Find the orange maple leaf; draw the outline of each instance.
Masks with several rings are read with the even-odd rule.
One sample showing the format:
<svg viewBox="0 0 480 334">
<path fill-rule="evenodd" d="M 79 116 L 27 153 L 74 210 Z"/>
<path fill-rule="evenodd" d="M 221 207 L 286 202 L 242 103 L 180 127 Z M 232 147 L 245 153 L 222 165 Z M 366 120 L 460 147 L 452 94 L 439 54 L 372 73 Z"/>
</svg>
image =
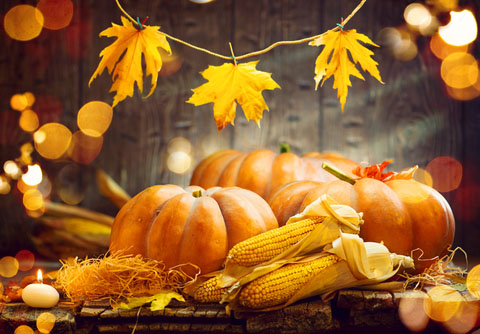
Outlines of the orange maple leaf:
<svg viewBox="0 0 480 334">
<path fill-rule="evenodd" d="M 368 72 L 381 83 L 383 83 L 377 68 L 378 63 L 374 61 L 371 57 L 374 53 L 357 41 L 379 47 L 365 35 L 357 33 L 355 29 L 346 31 L 342 30 L 336 31 L 332 30 L 310 42 L 310 45 L 317 46 L 324 45 L 324 48 L 317 58 L 315 66 L 315 74 L 316 90 L 321 80 L 321 86 L 329 77 L 334 76 L 334 81 L 333 88 L 337 90 L 337 96 L 340 100 L 342 111 L 343 112 L 348 92 L 348 86 L 351 86 L 350 75 L 352 75 L 363 80 L 365 79 L 355 66 L 358 62 L 363 70 Z M 349 51 L 352 61 L 351 61 L 347 53 L 347 49 Z"/>
<path fill-rule="evenodd" d="M 200 73 L 208 82 L 192 90 L 194 93 L 187 102 L 197 106 L 209 103 L 213 103 L 214 118 L 219 132 L 230 122 L 233 126 L 236 113 L 237 101 L 242 108 L 247 120 L 253 120 L 259 125 L 264 110 L 269 110 L 261 92 L 266 89 L 272 90 L 280 87 L 271 77 L 272 74 L 256 70 L 257 61 L 235 65 L 230 63 L 225 63 L 219 66 L 210 66 L 204 71 Z"/>
<path fill-rule="evenodd" d="M 113 82 L 110 92 L 116 91 L 112 107 L 114 107 L 128 96 L 132 98 L 135 81 L 140 92 L 143 93 L 143 82 L 142 55 L 144 55 L 146 76 L 151 75 L 151 88 L 147 97 L 151 95 L 157 86 L 158 73 L 162 66 L 162 59 L 158 48 L 161 47 L 171 55 L 171 50 L 165 36 L 158 31 L 160 27 L 143 25 L 143 29 L 137 29 L 133 25 L 127 18 L 121 16 L 122 26 L 112 23 L 112 27 L 107 28 L 99 34 L 99 36 L 114 37 L 118 37 L 113 43 L 101 51 L 100 56 L 102 58 L 96 70 L 90 79 L 89 84 L 107 68 L 109 73 L 112 77 Z"/>
</svg>

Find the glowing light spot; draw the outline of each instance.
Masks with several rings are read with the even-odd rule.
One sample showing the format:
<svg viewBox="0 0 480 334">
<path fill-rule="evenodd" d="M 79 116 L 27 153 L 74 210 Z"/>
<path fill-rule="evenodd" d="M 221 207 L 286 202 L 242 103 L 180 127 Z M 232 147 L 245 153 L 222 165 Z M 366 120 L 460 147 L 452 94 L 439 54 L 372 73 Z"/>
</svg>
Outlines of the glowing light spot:
<svg viewBox="0 0 480 334">
<path fill-rule="evenodd" d="M 430 25 L 432 21 L 432 16 L 430 12 L 427 7 L 422 4 L 418 3 L 411 3 L 405 8 L 404 13 L 404 18 L 407 23 L 411 26 L 417 29 L 420 29 L 420 27 L 426 27 Z"/>
<path fill-rule="evenodd" d="M 476 21 L 475 17 L 471 11 L 465 9 L 460 12 L 451 11 L 450 14 L 451 19 L 449 23 L 445 26 L 439 27 L 439 33 L 443 40 L 449 44 L 459 46 L 468 44 L 472 42 L 476 39 L 478 30 Z"/>
<path fill-rule="evenodd" d="M 73 2 L 70 0 L 40 0 L 37 5 L 37 7 L 42 13 L 44 17 L 44 27 L 51 30 L 58 30 L 67 27 L 70 23 L 72 19 L 73 15 Z"/>
<path fill-rule="evenodd" d="M 463 169 L 461 164 L 455 159 L 451 157 L 445 156 L 440 156 L 435 158 L 429 162 L 425 169 L 431 174 L 433 181 L 433 188 L 440 192 L 448 192 L 457 189 L 462 179 L 463 173 Z"/>
<path fill-rule="evenodd" d="M 20 178 L 22 176 L 22 172 L 20 168 L 17 163 L 11 160 L 9 160 L 4 163 L 3 168 L 6 175 L 12 179 L 16 180 Z"/>
<path fill-rule="evenodd" d="M 22 271 L 27 271 L 32 269 L 35 262 L 35 256 L 31 251 L 27 250 L 20 250 L 15 256 L 19 264 L 19 270 Z"/>
<path fill-rule="evenodd" d="M 434 34 L 430 40 L 430 48 L 433 53 L 436 57 L 440 59 L 444 59 L 449 55 L 456 52 L 467 52 L 468 50 L 468 45 L 458 46 L 451 45 L 447 43 L 442 39 L 438 33 Z"/>
<path fill-rule="evenodd" d="M 44 312 L 39 315 L 37 319 L 36 324 L 37 328 L 40 333 L 46 334 L 51 332 L 55 324 L 56 320 L 56 318 L 54 314 L 48 312 Z"/>
<path fill-rule="evenodd" d="M 182 58 L 178 53 L 172 52 L 172 54 L 168 54 L 166 51 L 159 47 L 159 51 L 162 58 L 162 63 L 163 61 L 162 67 L 159 73 L 160 76 L 168 76 L 173 74 L 177 72 L 181 67 L 183 63 L 183 59 Z"/>
<path fill-rule="evenodd" d="M 382 29 L 379 33 L 379 37 L 380 43 L 382 47 L 386 47 L 392 49 L 401 42 L 402 38 L 402 36 L 400 32 L 397 28 L 391 27 L 387 27 Z"/>
<path fill-rule="evenodd" d="M 6 256 L 0 259 L 0 276 L 2 276 L 6 278 L 10 278 L 15 276 L 18 272 L 19 266 L 17 259 L 11 256 Z"/>
<path fill-rule="evenodd" d="M 425 293 L 421 291 L 410 291 L 408 296 L 400 299 L 398 311 L 399 317 L 401 321 L 410 331 L 415 332 L 421 332 L 428 326 L 429 319 L 423 308 L 424 301 L 427 297 Z"/>
<path fill-rule="evenodd" d="M 23 203 L 26 209 L 32 211 L 38 210 L 44 207 L 44 201 L 42 193 L 39 190 L 35 189 L 30 189 L 25 192 L 23 198 Z"/>
<path fill-rule="evenodd" d="M 199 4 L 205 4 L 213 1 L 215 0 L 190 0 L 191 2 Z"/>
<path fill-rule="evenodd" d="M 71 144 L 68 150 L 69 157 L 74 161 L 81 164 L 88 164 L 92 162 L 98 156 L 101 151 L 103 144 L 103 136 L 97 137 L 92 137 L 87 135 L 80 131 L 76 131 L 73 135 Z"/>
<path fill-rule="evenodd" d="M 15 40 L 26 41 L 33 39 L 39 36 L 42 30 L 44 21 L 42 13 L 35 7 L 28 5 L 18 5 L 13 7 L 5 14 L 4 21 L 4 28 L 9 37 Z"/>
<path fill-rule="evenodd" d="M 167 148 L 167 152 L 170 154 L 179 151 L 187 153 L 190 153 L 192 148 L 191 142 L 187 139 L 183 137 L 175 137 L 169 141 Z"/>
<path fill-rule="evenodd" d="M 29 165 L 26 173 L 22 175 L 22 179 L 24 183 L 31 186 L 35 186 L 41 183 L 42 179 L 42 172 L 41 167 L 37 164 L 33 165 Z"/>
<path fill-rule="evenodd" d="M 441 67 L 441 77 L 447 85 L 453 88 L 465 88 L 474 85 L 477 81 L 479 77 L 479 68 L 476 60 L 470 53 L 464 53 L 459 52 L 448 55 L 442 62 Z"/>
<path fill-rule="evenodd" d="M 47 123 L 40 127 L 34 134 L 34 140 L 35 148 L 38 153 L 45 158 L 50 159 L 57 159 L 61 157 L 66 151 L 70 144 L 72 136 L 70 130 L 63 125 L 59 123 Z"/>
<path fill-rule="evenodd" d="M 453 288 L 449 286 L 440 285 L 432 288 L 426 293 L 428 297 L 424 299 L 424 310 L 427 315 L 433 320 L 441 322 L 447 321 L 453 317 L 458 310 L 463 299 L 458 291 Z"/>
<path fill-rule="evenodd" d="M 478 77 L 478 78 L 476 83 L 471 86 L 470 86 L 463 88 L 453 88 L 449 86 L 446 86 L 447 92 L 448 95 L 452 98 L 462 101 L 466 101 L 474 99 L 480 96 L 480 71 Z"/>
<path fill-rule="evenodd" d="M 480 298 L 480 265 L 477 265 L 471 269 L 467 275 L 466 284 L 468 291 L 474 296 L 478 298 Z"/>
<path fill-rule="evenodd" d="M 429 172 L 424 169 L 420 168 L 418 168 L 414 174 L 413 177 L 413 179 L 430 187 L 434 186 L 433 185 L 433 179 Z"/>
<path fill-rule="evenodd" d="M 11 191 L 11 187 L 9 182 L 7 178 L 1 175 L 0 176 L 0 194 L 4 195 L 9 193 Z"/>
<path fill-rule="evenodd" d="M 46 210 L 44 206 L 37 210 L 30 210 L 26 209 L 26 211 L 25 211 L 27 215 L 33 218 L 38 218 L 45 214 L 45 210 Z"/>
<path fill-rule="evenodd" d="M 400 42 L 397 44 L 393 50 L 393 54 L 395 58 L 401 61 L 409 61 L 415 58 L 418 52 L 418 49 L 416 43 L 414 42 L 409 38 L 402 38 Z"/>
<path fill-rule="evenodd" d="M 470 333 L 474 327 L 477 321 L 478 317 L 479 308 L 479 304 L 474 302 L 462 302 L 457 312 L 450 319 L 443 323 L 443 327 L 447 328 L 449 333 Z"/>
<path fill-rule="evenodd" d="M 28 108 L 28 100 L 26 95 L 24 94 L 13 94 L 10 100 L 10 104 L 11 108 L 18 111 L 22 111 Z"/>
<path fill-rule="evenodd" d="M 35 102 L 35 95 L 32 93 L 30 92 L 26 92 L 23 94 L 27 101 L 27 107 L 32 107 Z"/>
<path fill-rule="evenodd" d="M 32 164 L 32 161 L 31 154 L 33 151 L 33 145 L 29 142 L 28 142 L 24 144 L 20 147 L 21 155 L 19 158 L 20 162 L 24 165 L 28 165 Z"/>
<path fill-rule="evenodd" d="M 111 106 L 103 102 L 99 101 L 93 101 L 84 105 L 79 111 L 77 117 L 77 123 L 81 131 L 85 133 L 86 135 L 94 137 L 98 137 L 102 135 L 108 128 L 112 120 L 113 110 Z"/>
<path fill-rule="evenodd" d="M 34 330 L 30 327 L 26 325 L 20 325 L 15 329 L 14 334 L 34 334 Z"/>
<path fill-rule="evenodd" d="M 434 5 L 439 11 L 450 11 L 456 9 L 458 6 L 458 0 L 431 0 L 430 3 Z"/>
<path fill-rule="evenodd" d="M 62 168 L 58 174 L 55 180 L 55 188 L 59 197 L 64 202 L 71 205 L 75 205 L 81 202 L 85 198 L 86 186 L 86 182 L 82 182 L 85 178 L 83 169 L 79 166 L 75 164 L 70 164 Z"/>
<path fill-rule="evenodd" d="M 167 159 L 167 165 L 168 169 L 175 173 L 179 174 L 183 174 L 184 173 L 190 168 L 192 163 L 192 159 L 190 155 L 186 152 L 178 151 L 179 152 L 174 152 L 169 155 Z"/>
<path fill-rule="evenodd" d="M 32 132 L 36 130 L 38 128 L 39 124 L 39 119 L 37 115 L 33 110 L 27 109 L 22 112 L 19 121 L 19 125 L 21 129 L 27 132 Z"/>
<path fill-rule="evenodd" d="M 37 189 L 37 187 L 36 186 L 32 186 L 25 184 L 25 182 L 20 178 L 17 182 L 16 187 L 17 185 L 17 189 L 22 193 L 25 194 L 28 190 Z"/>
</svg>

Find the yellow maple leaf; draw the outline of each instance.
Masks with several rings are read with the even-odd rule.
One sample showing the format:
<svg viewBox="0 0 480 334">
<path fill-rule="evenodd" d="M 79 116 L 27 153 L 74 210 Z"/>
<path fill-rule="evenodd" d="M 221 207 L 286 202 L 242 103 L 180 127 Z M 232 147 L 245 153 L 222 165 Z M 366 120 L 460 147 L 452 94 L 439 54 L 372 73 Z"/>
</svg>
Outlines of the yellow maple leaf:
<svg viewBox="0 0 480 334">
<path fill-rule="evenodd" d="M 100 56 L 102 58 L 96 70 L 90 79 L 89 84 L 107 68 L 109 73 L 112 77 L 113 82 L 110 92 L 116 91 L 112 107 L 114 107 L 128 96 L 132 98 L 135 81 L 140 92 L 143 93 L 143 82 L 142 55 L 144 55 L 146 76 L 151 75 L 151 89 L 147 97 L 151 95 L 157 86 L 158 73 L 162 66 L 162 59 L 158 48 L 161 47 L 171 55 L 171 50 L 165 36 L 158 31 L 160 27 L 143 25 L 143 30 L 136 29 L 131 22 L 126 17 L 121 17 L 122 25 L 114 24 L 100 33 L 99 36 L 114 37 L 118 37 L 113 43 L 101 51 Z"/>
<path fill-rule="evenodd" d="M 329 77 L 334 76 L 334 81 L 333 88 L 337 90 L 337 96 L 340 100 L 342 111 L 343 112 L 348 92 L 348 86 L 351 86 L 350 75 L 365 80 L 361 73 L 357 70 L 355 64 L 359 63 L 362 69 L 382 83 L 381 77 L 377 67 L 378 63 L 374 61 L 371 57 L 374 53 L 370 50 L 358 42 L 358 41 L 378 47 L 370 38 L 363 34 L 357 33 L 355 29 L 346 31 L 342 30 L 336 31 L 332 30 L 309 43 L 314 46 L 326 45 L 317 58 L 315 66 L 315 74 L 316 90 L 321 80 L 321 86 Z M 346 51 L 348 50 L 353 61 L 351 61 Z"/>
<path fill-rule="evenodd" d="M 204 71 L 200 73 L 208 82 L 192 90 L 194 93 L 187 102 L 197 106 L 214 102 L 213 111 L 218 131 L 221 131 L 229 123 L 234 124 L 237 102 L 242 108 L 247 120 L 253 120 L 259 125 L 264 110 L 269 110 L 267 105 L 261 93 L 265 89 L 272 90 L 280 87 L 271 77 L 271 73 L 263 72 L 256 69 L 257 61 L 238 64 L 225 63 L 219 66 L 210 66 Z"/>
</svg>

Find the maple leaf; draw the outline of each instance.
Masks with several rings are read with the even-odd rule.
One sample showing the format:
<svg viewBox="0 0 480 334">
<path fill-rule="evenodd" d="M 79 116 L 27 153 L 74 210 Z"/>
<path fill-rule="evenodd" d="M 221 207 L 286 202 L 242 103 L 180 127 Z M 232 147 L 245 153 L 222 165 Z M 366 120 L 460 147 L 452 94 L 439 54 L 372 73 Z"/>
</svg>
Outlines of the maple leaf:
<svg viewBox="0 0 480 334">
<path fill-rule="evenodd" d="M 122 25 L 114 24 L 100 33 L 99 36 L 114 37 L 118 37 L 113 43 L 102 50 L 99 56 L 102 58 L 96 70 L 90 79 L 89 84 L 107 68 L 109 73 L 112 77 L 113 82 L 110 92 L 116 91 L 112 107 L 114 107 L 128 96 L 132 98 L 135 81 L 140 92 L 143 93 L 143 82 L 142 55 L 144 55 L 146 76 L 151 75 L 151 88 L 147 97 L 151 95 L 157 86 L 158 73 L 162 66 L 162 59 L 158 48 L 161 47 L 171 55 L 171 50 L 165 36 L 158 31 L 160 27 L 143 25 L 143 30 L 136 29 L 131 22 L 125 17 L 121 17 Z"/>
<path fill-rule="evenodd" d="M 229 123 L 234 125 L 237 103 L 242 107 L 247 120 L 254 120 L 260 127 L 260 122 L 264 110 L 269 110 L 267 105 L 261 93 L 265 89 L 272 90 L 280 87 L 271 77 L 271 73 L 263 72 L 256 69 L 257 61 L 255 61 L 236 65 L 231 63 L 225 63 L 219 66 L 210 66 L 204 71 L 200 73 L 208 82 L 192 90 L 194 93 L 187 102 L 197 106 L 213 102 L 213 106 L 214 118 L 219 132 Z"/>
<path fill-rule="evenodd" d="M 337 90 L 337 96 L 340 100 L 342 111 L 343 112 L 348 92 L 348 86 L 351 86 L 350 74 L 360 79 L 365 80 L 354 64 L 360 63 L 361 68 L 382 83 L 381 77 L 377 67 L 378 63 L 374 61 L 371 57 L 374 53 L 369 49 L 362 45 L 358 41 L 378 47 L 368 36 L 356 32 L 356 29 L 346 31 L 342 30 L 336 31 L 332 30 L 310 42 L 310 45 L 317 46 L 324 45 L 324 48 L 317 58 L 315 66 L 315 74 L 316 90 L 321 80 L 321 86 L 329 77 L 334 76 L 334 81 L 333 88 Z M 348 50 L 354 63 L 350 59 L 346 51 Z"/>
</svg>

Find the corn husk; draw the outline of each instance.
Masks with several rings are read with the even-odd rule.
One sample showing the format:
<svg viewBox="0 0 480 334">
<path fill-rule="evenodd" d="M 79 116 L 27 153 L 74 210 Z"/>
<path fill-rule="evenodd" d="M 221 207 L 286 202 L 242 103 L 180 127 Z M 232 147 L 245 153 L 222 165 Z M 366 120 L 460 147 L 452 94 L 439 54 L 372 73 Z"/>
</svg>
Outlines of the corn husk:
<svg viewBox="0 0 480 334">
<path fill-rule="evenodd" d="M 96 179 L 97 185 L 101 194 L 106 197 L 119 208 L 123 207 L 126 202 L 131 199 L 131 196 L 111 177 L 104 171 L 100 169 L 97 169 L 96 174 Z"/>
<path fill-rule="evenodd" d="M 327 246 L 324 251 L 309 256 L 292 259 L 285 263 L 297 263 L 308 262 L 330 254 L 337 254 L 342 260 L 328 267 L 315 276 L 287 301 L 280 305 L 254 311 L 269 311 L 285 307 L 299 300 L 319 295 L 325 300 L 332 298 L 335 292 L 345 288 L 374 286 L 391 278 L 402 268 L 413 268 L 413 259 L 409 257 L 392 253 L 382 244 L 373 242 L 364 242 L 357 234 L 341 233 L 340 237 Z M 245 283 L 241 280 L 224 294 L 222 302 L 229 302 L 227 309 L 239 311 L 252 311 L 239 305 L 238 298 L 240 292 Z"/>
</svg>

